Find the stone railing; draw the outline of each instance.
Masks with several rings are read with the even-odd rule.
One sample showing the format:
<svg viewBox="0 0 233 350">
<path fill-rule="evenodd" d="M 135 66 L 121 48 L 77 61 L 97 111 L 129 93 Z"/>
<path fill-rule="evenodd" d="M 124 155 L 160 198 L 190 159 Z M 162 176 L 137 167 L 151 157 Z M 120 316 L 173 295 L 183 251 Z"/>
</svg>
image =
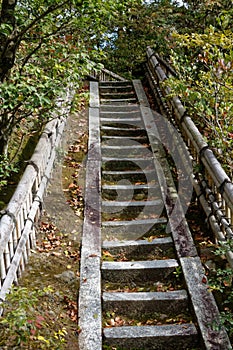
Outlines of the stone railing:
<svg viewBox="0 0 233 350">
<path fill-rule="evenodd" d="M 179 129 L 182 136 L 185 141 L 196 169 L 203 169 L 196 172 L 193 184 L 196 194 L 205 212 L 209 224 L 215 235 L 217 241 L 221 241 L 225 242 L 233 239 L 233 184 L 214 155 L 208 144 L 204 139 L 182 104 L 181 100 L 176 96 L 172 97 L 168 97 L 171 93 L 171 88 L 163 83 L 169 76 L 176 74 L 174 70 L 149 47 L 147 50 L 146 75 L 155 97 L 161 113 L 169 118 Z M 233 269 L 233 252 L 229 250 L 226 254 L 228 261 Z"/>
<path fill-rule="evenodd" d="M 40 214 L 43 200 L 47 185 L 51 175 L 58 148 L 60 144 L 62 135 L 66 121 L 66 117 L 69 112 L 73 95 L 73 90 L 69 90 L 64 98 L 57 101 L 57 114 L 48 122 L 36 147 L 33 156 L 28 162 L 26 169 L 6 209 L 1 212 L 0 227 L 0 302 L 4 301 L 6 294 L 13 283 L 17 283 L 18 278 L 21 276 L 30 255 L 31 249 L 34 248 L 36 242 L 35 225 Z M 1 307 L 0 314 L 3 311 Z"/>
</svg>

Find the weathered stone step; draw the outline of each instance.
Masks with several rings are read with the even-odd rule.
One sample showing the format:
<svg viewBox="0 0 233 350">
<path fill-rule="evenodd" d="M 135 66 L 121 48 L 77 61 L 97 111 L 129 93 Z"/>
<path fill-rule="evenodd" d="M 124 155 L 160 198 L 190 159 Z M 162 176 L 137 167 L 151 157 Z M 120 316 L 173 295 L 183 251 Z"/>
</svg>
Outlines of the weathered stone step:
<svg viewBox="0 0 233 350">
<path fill-rule="evenodd" d="M 194 324 L 189 323 L 187 324 L 183 324 L 156 326 L 129 326 L 106 328 L 104 330 L 105 345 L 110 345 L 116 347 L 120 347 L 121 350 L 174 350 L 174 348 L 177 350 L 186 350 L 195 348 L 199 343 L 197 330 Z"/>
<path fill-rule="evenodd" d="M 113 145 L 113 142 L 106 142 L 101 148 L 101 153 L 103 157 L 110 157 L 110 156 L 115 158 L 120 156 L 123 157 L 134 157 L 139 158 L 147 156 L 152 156 L 152 154 L 150 150 L 149 145 L 143 145 L 139 143 L 134 145 L 128 146 L 120 145 Z M 128 143 L 133 142 L 130 140 L 128 140 Z M 117 142 L 117 144 L 121 143 Z"/>
<path fill-rule="evenodd" d="M 162 278 L 163 280 L 173 274 L 173 272 L 177 269 L 179 265 L 176 259 L 165 259 L 167 260 L 135 261 L 131 261 L 115 262 L 103 261 L 101 270 L 102 272 L 102 280 L 110 282 L 127 283 L 132 282 L 136 283 L 146 281 L 158 281 Z"/>
<path fill-rule="evenodd" d="M 146 315 L 148 317 L 156 313 L 160 313 L 165 314 L 168 316 L 184 313 L 188 307 L 188 296 L 186 290 L 175 290 L 177 291 L 157 292 L 130 292 L 132 293 L 124 292 L 104 292 L 102 298 L 104 311 L 111 311 L 118 314 L 123 315 L 121 316 L 135 317 L 139 318 Z"/>
<path fill-rule="evenodd" d="M 133 125 L 135 124 L 119 123 L 113 123 L 109 126 L 110 125 L 103 125 L 101 126 L 101 130 L 114 130 L 120 132 L 123 130 L 134 131 L 140 131 L 145 133 L 145 129 L 140 127 L 137 124 Z"/>
<path fill-rule="evenodd" d="M 99 86 L 100 88 L 108 86 L 113 87 L 127 86 L 131 86 L 132 89 L 132 82 L 128 80 L 122 80 L 120 81 L 101 81 L 99 82 Z"/>
<path fill-rule="evenodd" d="M 150 236 L 165 237 L 169 235 L 165 233 L 164 225 L 168 222 L 165 218 L 159 218 L 155 219 L 140 219 L 129 221 L 109 221 L 103 222 L 102 229 L 102 240 L 135 240 L 143 239 L 143 237 L 152 237 Z M 116 223 L 113 226 L 112 223 Z M 136 223 L 137 220 L 137 225 Z"/>
<path fill-rule="evenodd" d="M 122 157 L 120 154 L 119 157 L 109 157 L 103 156 L 102 158 L 102 162 L 107 163 L 111 162 L 113 167 L 114 165 L 116 166 L 116 170 L 118 170 L 118 167 L 122 165 L 119 163 L 124 163 L 123 165 L 125 166 L 128 171 L 127 164 L 125 163 L 133 163 L 141 167 L 146 167 L 150 165 L 153 165 L 154 158 L 153 158 L 150 153 L 149 158 L 146 154 L 146 157 Z M 117 164 L 118 163 L 120 164 Z"/>
<path fill-rule="evenodd" d="M 105 120 L 107 118 L 111 119 L 112 118 L 123 120 L 126 118 L 132 118 L 130 119 L 136 118 L 140 118 L 141 121 L 141 115 L 140 110 L 128 110 L 130 111 L 125 110 L 118 112 L 120 111 L 116 111 L 116 113 L 113 109 L 113 111 L 102 111 L 100 114 L 100 116 L 101 120 Z"/>
<path fill-rule="evenodd" d="M 158 199 L 159 200 L 145 201 L 133 201 L 129 202 L 125 201 L 102 201 L 102 209 L 113 208 L 119 208 L 119 209 L 127 207 L 142 207 L 146 206 L 144 205 L 153 207 L 164 204 L 163 203 L 163 201 Z"/>
<path fill-rule="evenodd" d="M 122 170 L 130 171 L 134 171 L 141 170 L 145 172 L 151 169 L 154 163 L 153 159 L 139 158 L 132 157 L 132 158 L 128 157 L 126 158 L 102 157 L 102 170 L 105 171 L 124 171 Z M 153 177 L 149 179 L 153 180 Z"/>
<path fill-rule="evenodd" d="M 128 123 L 132 123 L 132 125 L 142 125 L 142 121 L 140 117 L 134 117 L 136 116 L 130 117 L 127 114 L 126 116 L 114 117 L 116 116 L 108 117 L 102 117 L 100 118 L 101 124 L 102 125 L 113 123 L 117 123 L 117 122 L 121 121 L 121 124 Z"/>
<path fill-rule="evenodd" d="M 110 91 L 108 92 L 100 90 L 100 95 L 101 101 L 104 100 L 119 100 L 117 99 L 123 100 L 127 99 L 127 100 L 132 98 L 136 100 L 136 98 L 135 94 L 132 90 L 130 91 L 121 90 L 121 91 L 116 90 L 114 91 Z"/>
<path fill-rule="evenodd" d="M 133 201 L 125 202 L 125 206 L 102 206 L 102 222 L 105 222 L 111 220 L 116 220 L 121 221 L 128 220 L 126 221 L 133 220 L 137 220 L 141 218 L 146 219 L 150 219 L 159 218 L 164 206 L 162 200 L 158 201 L 157 205 L 147 205 L 147 201 L 143 201 L 145 205 L 135 206 L 136 205 L 131 206 L 130 203 L 134 203 L 137 201 Z M 129 203 L 129 205 L 126 204 Z"/>
<path fill-rule="evenodd" d="M 102 192 L 102 199 L 111 201 L 113 200 L 122 201 L 135 202 L 139 200 L 144 202 L 153 200 L 157 200 L 161 199 L 161 194 L 157 191 L 150 191 L 149 193 L 145 191 L 141 192 L 142 191 L 138 191 L 128 190 L 129 191 L 121 190 L 116 191 L 114 190 L 110 190 Z M 106 211 L 107 213 L 107 208 Z"/>
<path fill-rule="evenodd" d="M 123 143 L 125 141 L 123 140 L 129 139 L 133 140 L 137 142 L 144 143 L 146 143 L 148 139 L 146 135 L 140 136 L 127 136 L 129 135 L 123 136 L 124 135 L 119 136 L 111 135 L 112 136 L 105 135 L 101 135 L 101 137 L 102 141 L 116 139 L 114 140 L 118 140 L 120 141 L 121 139 Z"/>
<path fill-rule="evenodd" d="M 130 85 L 124 85 L 114 86 L 108 85 L 104 86 L 100 86 L 100 93 L 103 94 L 101 93 L 117 92 L 121 91 L 128 92 L 132 92 L 132 91 L 134 92 L 132 85 L 128 84 Z"/>
<path fill-rule="evenodd" d="M 159 253 L 167 253 L 168 250 L 174 250 L 172 237 L 164 237 L 162 238 L 156 238 L 151 241 L 145 240 L 147 239 L 141 240 L 137 240 L 129 241 L 131 240 L 121 241 L 103 241 L 102 248 L 103 251 L 107 251 L 113 255 L 118 255 L 123 254 L 128 259 L 133 259 L 139 256 L 148 256 L 148 254 L 157 255 L 159 251 Z"/>
<path fill-rule="evenodd" d="M 120 185 L 120 183 L 117 187 L 117 185 L 103 185 L 102 190 L 102 199 L 110 200 L 110 201 L 114 200 L 121 201 L 136 201 L 140 200 L 141 201 L 154 200 L 161 199 L 161 194 L 160 190 L 158 186 L 152 186 L 148 187 L 148 184 L 144 184 L 145 188 L 143 188 L 143 184 L 139 185 Z"/>
<path fill-rule="evenodd" d="M 154 169 L 146 169 L 144 170 L 138 170 L 118 171 L 109 171 L 103 170 L 102 173 L 102 178 L 104 182 L 108 181 L 112 182 L 117 181 L 124 179 L 126 180 L 130 180 L 131 184 L 133 182 L 142 182 L 147 183 L 149 179 L 150 180 L 156 178 L 156 174 Z"/>
<path fill-rule="evenodd" d="M 140 112 L 140 110 L 139 105 L 135 104 L 123 105 L 113 105 L 107 104 L 105 105 L 101 105 L 100 108 L 100 115 L 102 115 L 104 113 L 131 113 Z"/>
<path fill-rule="evenodd" d="M 129 218 L 126 216 L 138 215 L 143 211 L 145 216 L 146 215 L 153 215 L 158 212 L 158 216 L 161 212 L 161 206 L 163 207 L 164 205 L 162 200 L 160 199 L 156 199 L 158 200 L 150 200 L 136 201 L 138 200 L 132 201 L 133 200 L 127 201 L 106 201 L 102 200 L 102 206 L 101 211 L 102 209 L 103 220 L 108 220 L 112 217 L 113 218 L 125 216 L 128 220 Z"/>
<path fill-rule="evenodd" d="M 126 136 L 129 138 L 137 136 L 146 136 L 146 133 L 144 129 L 137 126 L 131 124 L 131 125 L 124 123 L 123 124 L 122 122 L 121 127 L 111 126 L 106 126 L 102 125 L 101 127 L 101 131 L 102 135 L 115 136 Z"/>
<path fill-rule="evenodd" d="M 105 144 L 101 146 L 101 150 L 109 150 L 107 151 L 115 150 L 119 151 L 124 150 L 132 151 L 132 144 L 131 146 L 125 145 L 116 145 L 109 143 L 110 144 Z M 135 149 L 144 150 L 144 151 L 148 149 L 150 147 L 147 143 L 146 145 L 136 144 L 137 145 L 133 145 L 134 150 Z M 120 144 L 120 142 L 117 142 L 117 144 Z"/>
<path fill-rule="evenodd" d="M 104 104 L 116 105 L 121 104 L 121 105 L 126 104 L 135 104 L 137 103 L 137 99 L 134 97 L 132 98 L 124 98 L 114 99 L 114 98 L 112 99 L 108 98 L 110 99 L 105 99 L 101 98 L 101 102 L 102 106 Z"/>
<path fill-rule="evenodd" d="M 100 125 L 101 125 L 101 130 L 103 131 L 111 129 L 114 129 L 115 131 L 128 130 L 130 131 L 128 132 L 132 132 L 132 130 L 144 130 L 144 129 L 141 118 L 136 120 L 132 118 L 130 122 L 126 122 L 126 120 L 121 120 L 117 119 L 113 120 L 113 119 L 109 121 L 105 120 L 103 120 Z"/>
<path fill-rule="evenodd" d="M 154 183 L 147 183 L 145 184 L 117 184 L 113 185 L 113 184 L 110 185 L 106 184 L 102 185 L 102 193 L 104 194 L 108 192 L 114 193 L 113 192 L 113 191 L 117 192 L 119 196 L 123 190 L 124 192 L 125 190 L 126 196 L 127 196 L 132 193 L 137 194 L 141 193 L 147 195 L 149 191 L 149 193 L 160 197 L 160 193 L 158 185 Z M 121 201 L 123 201 L 124 196 L 123 195 Z M 147 200 L 153 200 L 151 199 L 147 198 L 149 199 Z M 139 196 L 138 200 L 140 200 Z M 145 200 L 143 199 L 141 199 L 141 200 Z"/>
</svg>

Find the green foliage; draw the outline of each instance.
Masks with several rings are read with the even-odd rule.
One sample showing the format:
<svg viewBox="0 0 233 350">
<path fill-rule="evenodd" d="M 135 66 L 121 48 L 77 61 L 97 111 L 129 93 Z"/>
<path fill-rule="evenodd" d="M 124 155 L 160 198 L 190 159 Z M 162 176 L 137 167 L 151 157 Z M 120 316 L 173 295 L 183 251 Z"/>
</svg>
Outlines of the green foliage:
<svg viewBox="0 0 233 350">
<path fill-rule="evenodd" d="M 65 342 L 66 331 L 65 328 L 59 329 L 55 332 L 50 332 L 49 326 L 44 318 L 39 314 L 35 315 L 34 309 L 39 305 L 41 299 L 46 295 L 51 294 L 54 292 L 50 287 L 46 287 L 42 290 L 37 290 L 31 291 L 23 287 L 13 287 L 8 295 L 6 299 L 4 315 L 0 319 L 0 345 L 9 348 L 19 347 L 23 349 L 62 349 L 62 346 Z"/>
<path fill-rule="evenodd" d="M 229 336 L 232 336 L 233 334 L 233 312 L 232 312 L 228 310 L 227 310 L 223 312 L 221 312 L 220 318 L 220 322 L 227 330 L 229 334 Z"/>
<path fill-rule="evenodd" d="M 145 60 L 146 49 L 148 45 L 155 47 L 160 47 L 161 51 L 166 51 L 166 37 L 170 31 L 170 23 L 173 10 L 175 7 L 170 1 L 164 0 L 148 3 L 138 0 L 132 0 L 121 4 L 118 8 L 116 16 L 109 21 L 109 28 L 100 42 L 100 46 L 103 50 L 106 56 L 106 58 L 102 60 L 108 68 L 121 74 L 127 78 L 131 78 L 140 72 L 140 66 Z"/>
<path fill-rule="evenodd" d="M 233 128 L 232 124 L 233 116 L 233 103 L 232 99 L 233 81 L 233 73 L 232 69 L 233 59 L 233 33 L 229 30 L 219 31 L 212 26 L 207 27 L 204 34 L 195 33 L 189 34 L 180 34 L 174 33 L 173 38 L 176 43 L 174 48 L 171 51 L 171 61 L 178 74 L 178 78 L 171 78 L 167 83 L 172 87 L 172 94 L 179 95 L 183 103 L 196 124 L 197 124 L 213 149 L 228 173 L 232 177 L 233 155 Z"/>
<path fill-rule="evenodd" d="M 233 292 L 232 288 L 233 284 L 233 268 L 225 266 L 227 267 L 219 267 L 210 272 L 209 285 L 210 290 L 216 292 L 221 295 L 221 303 L 219 306 L 221 311 L 220 314 L 220 325 L 224 326 L 228 332 L 230 337 L 233 336 Z M 219 242 L 219 245 L 213 253 L 217 256 L 223 256 L 228 252 L 232 251 L 233 247 L 233 240 L 229 240 L 225 242 Z"/>
<path fill-rule="evenodd" d="M 9 163 L 9 159 L 5 156 L 3 155 L 2 157 L 0 154 L 0 189 L 7 184 L 7 179 L 11 176 L 12 172 L 18 172 L 18 169 L 14 165 Z"/>
<path fill-rule="evenodd" d="M 215 255 L 219 256 L 224 255 L 229 252 L 232 251 L 233 251 L 233 240 L 231 239 L 230 239 L 226 241 L 219 241 L 219 245 L 215 251 Z"/>
<path fill-rule="evenodd" d="M 96 46 L 99 37 L 106 31 L 108 15 L 113 13 L 118 4 L 114 2 L 90 1 L 39 1 L 35 0 L 31 1 L 24 0 L 19 2 L 15 8 L 11 9 L 8 18 L 1 17 L 0 21 L 8 21 L 1 24 L 0 31 L 0 73 L 2 82 L 0 86 L 1 105 L 0 110 L 0 154 L 6 149 L 7 143 L 16 126 L 20 128 L 23 121 L 28 127 L 28 131 L 41 129 L 46 122 L 53 117 L 54 113 L 60 112 L 56 108 L 56 99 L 65 96 L 67 88 L 71 86 L 77 89 L 80 82 L 93 67 L 92 60 L 99 60 L 103 53 Z M 5 11 L 7 11 L 7 3 L 1 3 Z"/>
</svg>

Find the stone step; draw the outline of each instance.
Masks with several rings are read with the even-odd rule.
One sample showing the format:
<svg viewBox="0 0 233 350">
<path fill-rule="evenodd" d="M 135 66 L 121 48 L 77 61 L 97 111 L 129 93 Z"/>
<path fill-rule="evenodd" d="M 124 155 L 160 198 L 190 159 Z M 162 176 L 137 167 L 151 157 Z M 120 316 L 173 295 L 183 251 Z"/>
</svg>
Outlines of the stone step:
<svg viewBox="0 0 233 350">
<path fill-rule="evenodd" d="M 110 157 L 104 156 L 102 157 L 102 161 L 103 163 L 107 163 L 111 162 L 113 167 L 115 165 L 117 169 L 121 164 L 120 163 L 124 163 L 123 165 L 127 168 L 127 164 L 126 163 L 134 163 L 134 164 L 139 166 L 140 167 L 146 167 L 150 165 L 152 166 L 154 161 L 153 155 L 151 154 L 150 153 L 148 158 L 148 156 L 144 157 L 122 157 L 120 154 L 119 157 Z M 119 163 L 119 164 L 118 165 L 115 163 Z"/>
<path fill-rule="evenodd" d="M 101 120 L 105 120 L 105 118 L 112 119 L 110 118 L 121 119 L 119 120 L 126 118 L 132 118 L 130 119 L 136 118 L 140 118 L 141 121 L 141 114 L 139 109 L 137 110 L 128 110 L 130 111 L 125 110 L 118 112 L 120 111 L 102 111 L 100 114 L 100 118 Z"/>
<path fill-rule="evenodd" d="M 149 201 L 133 201 L 129 202 L 125 201 L 102 201 L 102 209 L 113 208 L 119 208 L 119 209 L 127 207 L 132 207 L 132 208 L 136 207 L 140 207 L 149 206 L 153 208 L 153 207 L 164 204 L 162 200 L 157 200 L 151 201 L 147 200 Z"/>
<path fill-rule="evenodd" d="M 122 89 L 121 91 L 117 90 L 113 91 L 104 91 L 100 90 L 100 98 L 104 100 L 119 100 L 117 99 L 123 100 L 127 99 L 132 99 L 132 98 L 136 100 L 136 98 L 135 94 L 132 90 L 130 91 L 126 91 Z"/>
<path fill-rule="evenodd" d="M 100 118 L 101 124 L 102 125 L 114 123 L 119 123 L 119 121 L 124 125 L 123 123 L 129 123 L 133 125 L 142 125 L 142 121 L 140 117 L 136 117 L 134 116 L 130 117 L 127 115 L 125 116 L 116 117 L 114 116 L 106 117 L 102 117 Z"/>
<path fill-rule="evenodd" d="M 105 142 L 103 146 L 101 148 L 101 153 L 103 157 L 111 157 L 115 158 L 120 156 L 125 158 L 130 157 L 142 158 L 147 156 L 152 157 L 153 155 L 149 148 L 149 145 L 143 145 L 140 143 L 138 143 L 132 146 L 133 145 L 129 146 L 120 145 L 122 146 L 113 145 L 113 141 L 108 141 L 110 142 Z M 128 139 L 128 143 L 134 142 L 130 140 L 129 140 Z M 121 142 L 117 142 L 118 144 Z"/>
<path fill-rule="evenodd" d="M 129 138 L 137 136 L 146 136 L 146 132 L 145 129 L 134 125 L 125 123 L 121 123 L 121 125 L 120 127 L 112 126 L 106 126 L 102 125 L 101 127 L 101 131 L 102 135 L 115 136 L 126 136 Z"/>
<path fill-rule="evenodd" d="M 102 186 L 102 191 L 110 190 L 114 190 L 118 192 L 118 191 L 123 190 L 123 191 L 132 190 L 145 190 L 158 189 L 158 185 L 156 184 L 139 184 L 133 185 L 135 184 L 123 185 L 124 184 L 108 185 L 107 184 Z"/>
<path fill-rule="evenodd" d="M 126 92 L 134 92 L 132 85 L 123 85 L 115 86 L 108 85 L 104 86 L 100 86 L 100 92 L 101 94 L 106 93 L 117 92 L 121 91 Z"/>
<path fill-rule="evenodd" d="M 130 202 L 135 201 L 148 201 L 161 199 L 161 192 L 158 186 L 152 186 L 152 185 L 148 187 L 148 184 L 134 185 L 120 185 L 120 183 L 117 187 L 117 185 L 103 185 L 102 190 L 102 198 L 103 200 L 107 200 L 114 201 L 112 200 L 121 201 L 126 201 Z"/>
<path fill-rule="evenodd" d="M 132 151 L 132 146 L 132 145 L 127 145 L 126 141 L 125 144 L 125 145 L 120 144 L 120 142 L 114 142 L 115 144 L 109 142 L 101 146 L 101 150 L 103 151 L 104 150 L 118 150 L 116 151 L 125 150 Z M 134 150 L 135 149 L 143 150 L 147 150 L 150 147 L 147 143 L 146 145 L 136 144 L 137 145 L 133 145 Z M 130 144 L 130 141 L 129 142 Z"/>
<path fill-rule="evenodd" d="M 113 255 L 118 255 L 123 254 L 128 259 L 134 259 L 140 256 L 157 255 L 159 251 L 159 253 L 165 253 L 167 256 L 167 251 L 175 250 L 173 246 L 173 241 L 171 237 L 165 237 L 161 238 L 156 238 L 150 241 L 146 240 L 147 239 L 141 240 L 137 240 L 129 241 L 131 240 L 123 241 L 103 241 L 102 246 L 102 250 L 108 252 Z"/>
<path fill-rule="evenodd" d="M 99 83 L 99 87 L 102 88 L 107 86 L 112 87 L 119 87 L 123 86 L 121 87 L 130 86 L 132 89 L 132 85 L 131 81 L 127 80 L 123 81 L 123 80 L 119 81 L 100 81 Z"/>
<path fill-rule="evenodd" d="M 168 259 L 164 260 L 138 261 L 126 261 L 120 262 L 110 261 L 103 261 L 101 269 L 102 273 L 102 280 L 104 281 L 122 283 L 128 283 L 130 282 L 139 283 L 151 281 L 155 282 L 157 281 L 164 280 L 170 276 L 174 277 L 173 271 L 174 273 L 179 266 L 179 265 L 176 259 Z"/>
<path fill-rule="evenodd" d="M 174 350 L 174 348 L 177 350 L 192 349 L 198 346 L 199 342 L 197 329 L 194 324 L 189 323 L 187 324 L 181 324 L 157 326 L 129 326 L 106 328 L 104 330 L 105 344 L 114 347 L 120 347 L 121 350 Z"/>
<path fill-rule="evenodd" d="M 113 99 L 115 98 L 109 99 L 111 98 L 107 99 L 101 98 L 100 101 L 102 105 L 106 104 L 115 105 L 122 104 L 120 105 L 129 104 L 137 104 L 137 99 L 134 97 L 130 98 L 119 98 Z"/>
<path fill-rule="evenodd" d="M 124 142 L 124 141 L 129 139 L 138 142 L 143 143 L 147 143 L 148 139 L 146 135 L 140 136 L 127 136 L 129 135 L 123 136 L 124 135 L 119 136 L 111 135 L 112 136 L 105 135 L 101 135 L 101 137 L 102 141 L 111 140 L 116 140 Z"/>
<path fill-rule="evenodd" d="M 102 297 L 103 305 L 103 311 L 110 311 L 122 316 L 135 317 L 139 318 L 146 315 L 148 317 L 153 316 L 153 314 L 158 313 L 166 314 L 168 316 L 184 313 L 188 307 L 188 296 L 186 290 L 175 290 L 177 291 L 157 292 L 104 292 Z"/>
<path fill-rule="evenodd" d="M 126 191 L 122 189 L 117 191 L 113 190 L 109 190 L 102 192 L 102 199 L 105 201 L 113 201 L 114 199 L 117 201 L 124 201 L 130 203 L 132 202 L 143 201 L 145 202 L 155 200 L 160 200 L 161 196 L 160 192 L 155 190 L 153 192 L 152 189 L 149 193 L 147 192 L 136 191 L 130 190 Z M 113 213 L 115 208 L 115 212 L 121 209 L 116 207 L 110 207 L 113 208 Z M 109 212 L 109 210 L 105 207 L 104 209 L 103 207 L 103 212 Z M 157 207 L 157 213 L 158 211 L 160 215 L 160 212 L 161 206 L 159 207 L 159 211 Z M 149 210 L 148 211 L 146 210 L 147 214 Z M 123 192 L 125 191 L 126 193 Z"/>
<path fill-rule="evenodd" d="M 129 130 L 129 132 L 132 132 L 132 130 L 144 130 L 144 126 L 141 119 L 140 118 L 136 119 L 135 118 L 128 121 L 125 119 L 118 119 L 102 120 L 100 124 L 100 127 L 102 131 L 112 129 L 119 131 L 124 130 Z"/>
<path fill-rule="evenodd" d="M 118 202 L 124 204 L 119 206 L 114 205 L 114 206 L 110 205 L 106 206 L 102 205 L 102 222 L 113 220 L 136 220 L 141 218 L 146 219 L 152 219 L 160 217 L 162 210 L 163 212 L 164 205 L 162 200 L 157 200 L 157 204 L 151 205 L 147 205 L 147 201 L 141 201 L 145 204 L 141 205 L 131 205 L 131 203 L 135 204 L 136 201 L 128 200 L 130 201 L 124 201 Z M 149 203 L 153 201 L 148 201 Z"/>
<path fill-rule="evenodd" d="M 103 112 L 107 113 L 109 113 L 118 112 L 116 113 L 122 112 L 126 113 L 131 112 L 131 113 L 140 111 L 139 106 L 139 105 L 135 103 L 136 104 L 122 104 L 124 105 L 109 104 L 101 105 L 99 111 L 101 116 Z"/>
<path fill-rule="evenodd" d="M 118 171 L 109 171 L 103 170 L 102 173 L 102 178 L 104 182 L 108 181 L 112 182 L 117 181 L 124 179 L 126 180 L 130 180 L 131 184 L 133 182 L 144 182 L 148 183 L 149 181 L 147 180 L 155 179 L 156 177 L 156 173 L 154 169 L 147 169 L 143 170 L 138 170 Z"/>
<path fill-rule="evenodd" d="M 127 171 L 134 171 L 141 170 L 145 172 L 146 174 L 146 171 L 151 169 L 154 163 L 153 159 L 139 158 L 131 157 L 133 158 L 127 157 L 122 158 L 106 157 L 102 157 L 102 171 L 123 171 L 124 169 Z M 152 177 L 148 179 L 152 180 L 151 181 L 155 179 Z"/>
<path fill-rule="evenodd" d="M 169 235 L 165 233 L 165 228 L 167 223 L 167 219 L 163 217 L 156 218 L 150 219 L 143 219 L 139 216 L 137 220 L 125 221 L 106 221 L 102 223 L 102 239 L 105 240 L 138 240 L 147 237 L 155 236 L 159 237 L 164 236 L 162 237 Z"/>
<path fill-rule="evenodd" d="M 145 132 L 145 129 L 140 127 L 136 124 L 137 125 L 132 124 L 122 123 L 112 123 L 112 125 L 103 125 L 101 126 L 101 130 L 112 130 L 119 131 L 119 132 L 123 130 L 126 131 L 138 131 Z"/>
</svg>

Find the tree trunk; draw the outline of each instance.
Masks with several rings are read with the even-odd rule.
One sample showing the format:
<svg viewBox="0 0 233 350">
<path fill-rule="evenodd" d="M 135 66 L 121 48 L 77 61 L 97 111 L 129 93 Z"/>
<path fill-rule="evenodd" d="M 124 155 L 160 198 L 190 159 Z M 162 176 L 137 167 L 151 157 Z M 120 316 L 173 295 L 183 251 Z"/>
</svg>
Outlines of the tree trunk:
<svg viewBox="0 0 233 350">
<path fill-rule="evenodd" d="M 0 19 L 1 32 L 0 33 L 0 81 L 3 82 L 8 75 L 10 71 L 14 64 L 15 59 L 15 55 L 18 45 L 18 41 L 14 35 L 16 27 L 15 14 L 15 7 L 18 0 L 3 0 L 2 5 Z"/>
</svg>

